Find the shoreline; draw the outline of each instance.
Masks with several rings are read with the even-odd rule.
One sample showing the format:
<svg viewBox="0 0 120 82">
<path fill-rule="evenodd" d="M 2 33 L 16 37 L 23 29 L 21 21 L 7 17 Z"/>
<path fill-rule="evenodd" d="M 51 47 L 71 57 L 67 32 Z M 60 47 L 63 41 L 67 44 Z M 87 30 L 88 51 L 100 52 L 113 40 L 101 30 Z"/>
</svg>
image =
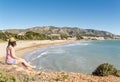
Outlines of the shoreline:
<svg viewBox="0 0 120 82">
<path fill-rule="evenodd" d="M 45 40 L 42 41 L 33 41 L 30 46 L 25 47 L 16 49 L 16 52 L 17 56 L 22 57 L 26 56 L 27 54 L 28 56 L 28 52 L 29 53 L 36 50 L 40 48 L 48 47 L 54 45 L 58 45 L 70 43 L 75 41 L 62 40 L 58 41 L 60 40 L 49 41 L 51 40 L 43 42 Z"/>
<path fill-rule="evenodd" d="M 17 41 L 17 45 L 16 48 L 15 46 L 16 56 L 21 57 L 25 57 L 23 56 L 27 55 L 27 53 L 31 52 L 38 49 L 38 48 L 49 47 L 47 46 L 58 45 L 65 44 L 73 42 L 75 42 L 75 40 L 24 40 L 26 41 L 22 40 L 21 41 Z M 0 59 L 4 60 L 6 52 L 6 50 L 7 42 L 1 42 L 0 45 L 1 45 L 0 49 L 1 51 L 0 55 Z"/>
</svg>

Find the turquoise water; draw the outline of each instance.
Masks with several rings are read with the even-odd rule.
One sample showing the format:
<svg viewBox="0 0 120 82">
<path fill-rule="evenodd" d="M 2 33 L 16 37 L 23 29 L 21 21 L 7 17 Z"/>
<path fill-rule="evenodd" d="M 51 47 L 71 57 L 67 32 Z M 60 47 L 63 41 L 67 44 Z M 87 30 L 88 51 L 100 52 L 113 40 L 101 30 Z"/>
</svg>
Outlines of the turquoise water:
<svg viewBox="0 0 120 82">
<path fill-rule="evenodd" d="M 103 63 L 107 62 L 114 65 L 116 68 L 120 69 L 120 41 L 118 40 L 111 40 L 107 41 L 90 41 L 78 42 L 74 42 L 70 44 L 60 45 L 56 46 L 52 46 L 45 48 L 39 49 L 33 52 L 31 52 L 24 58 L 32 64 L 37 66 L 37 69 L 35 70 L 49 71 L 53 71 L 53 72 L 57 71 L 61 72 L 78 72 L 87 74 L 91 74 L 95 69 L 97 66 Z"/>
</svg>

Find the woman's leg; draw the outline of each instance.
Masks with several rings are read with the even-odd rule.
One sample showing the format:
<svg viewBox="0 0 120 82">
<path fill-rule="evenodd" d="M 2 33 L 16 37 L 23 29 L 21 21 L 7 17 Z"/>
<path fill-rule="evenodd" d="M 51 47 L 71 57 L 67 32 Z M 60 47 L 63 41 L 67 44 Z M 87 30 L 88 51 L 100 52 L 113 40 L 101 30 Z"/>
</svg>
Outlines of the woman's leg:
<svg viewBox="0 0 120 82">
<path fill-rule="evenodd" d="M 29 68 L 34 68 L 36 67 L 32 66 L 25 61 L 24 59 L 20 59 L 16 61 L 19 63 L 17 64 L 21 64 L 25 67 L 28 68 L 31 67 Z"/>
</svg>

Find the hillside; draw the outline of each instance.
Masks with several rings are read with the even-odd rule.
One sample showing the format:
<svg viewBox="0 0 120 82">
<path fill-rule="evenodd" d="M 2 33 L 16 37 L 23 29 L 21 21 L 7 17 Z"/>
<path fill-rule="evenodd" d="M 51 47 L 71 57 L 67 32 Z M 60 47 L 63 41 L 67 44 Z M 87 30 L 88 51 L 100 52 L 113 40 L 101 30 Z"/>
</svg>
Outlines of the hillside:
<svg viewBox="0 0 120 82">
<path fill-rule="evenodd" d="M 14 33 L 15 34 L 24 35 L 26 32 L 31 31 L 37 33 L 48 35 L 54 34 L 58 34 L 61 35 L 74 37 L 79 35 L 80 36 L 85 36 L 89 37 L 87 36 L 94 37 L 104 37 L 104 39 L 120 39 L 120 36 L 118 35 L 116 35 L 106 31 L 103 31 L 91 29 L 83 29 L 76 27 L 62 27 L 48 26 L 45 26 L 41 27 L 34 27 L 26 29 L 8 29 L 3 31 L 5 32 Z"/>
</svg>

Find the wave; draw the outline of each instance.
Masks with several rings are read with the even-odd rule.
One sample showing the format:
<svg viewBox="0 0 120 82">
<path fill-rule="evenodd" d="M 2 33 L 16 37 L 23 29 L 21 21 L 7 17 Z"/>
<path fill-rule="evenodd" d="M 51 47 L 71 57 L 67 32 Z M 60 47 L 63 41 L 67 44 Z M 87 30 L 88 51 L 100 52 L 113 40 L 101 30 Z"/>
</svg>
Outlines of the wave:
<svg viewBox="0 0 120 82">
<path fill-rule="evenodd" d="M 88 43 L 84 42 L 77 42 L 79 43 L 74 43 L 66 45 L 65 46 L 67 47 L 80 45 L 86 46 L 92 44 L 90 43 L 86 42 Z"/>
<path fill-rule="evenodd" d="M 39 58 L 42 57 L 42 56 L 47 54 L 49 52 L 47 51 L 40 54 L 40 55 L 35 58 Z"/>
<path fill-rule="evenodd" d="M 33 61 L 49 53 L 47 52 L 49 51 L 44 51 L 46 52 L 43 52 L 36 57 L 31 60 L 32 61 Z"/>
<path fill-rule="evenodd" d="M 59 49 L 54 49 L 49 51 L 50 54 L 56 53 L 54 54 L 59 54 L 66 53 L 64 52 L 66 51 L 61 48 L 57 48 Z"/>
</svg>

